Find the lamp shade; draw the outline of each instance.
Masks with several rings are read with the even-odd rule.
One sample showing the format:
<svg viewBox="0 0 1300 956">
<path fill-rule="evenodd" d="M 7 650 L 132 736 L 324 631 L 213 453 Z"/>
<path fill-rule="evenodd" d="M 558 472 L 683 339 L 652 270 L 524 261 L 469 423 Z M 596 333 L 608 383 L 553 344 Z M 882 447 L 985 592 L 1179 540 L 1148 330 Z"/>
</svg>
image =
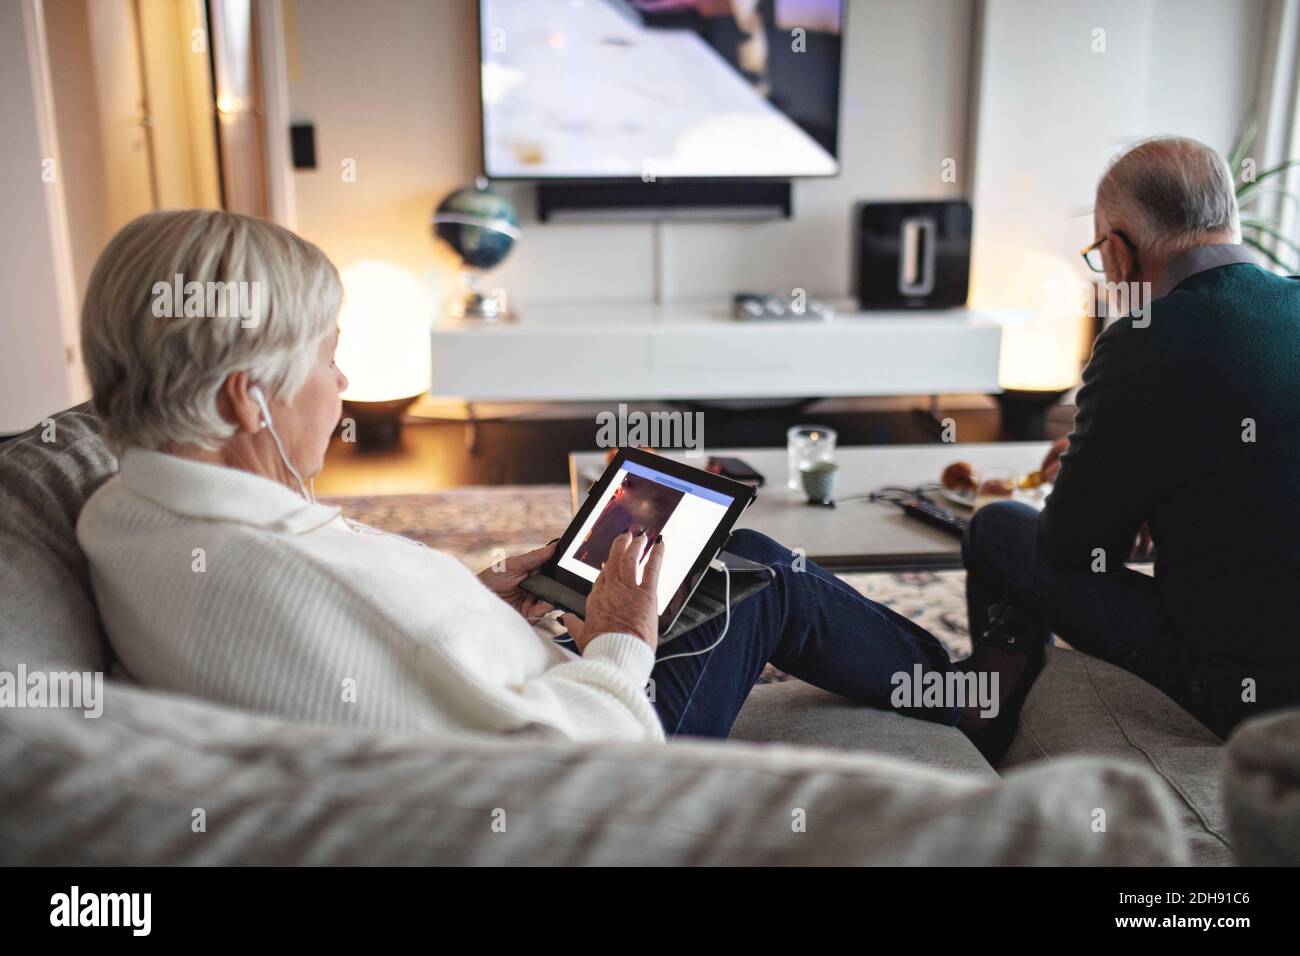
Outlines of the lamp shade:
<svg viewBox="0 0 1300 956">
<path fill-rule="evenodd" d="M 345 299 L 339 317 L 340 336 L 336 362 L 350 382 L 342 398 L 354 402 L 384 402 L 418 396 L 429 390 L 431 381 L 430 334 L 433 299 L 414 274 L 390 262 L 363 259 L 347 267 L 341 273 Z"/>
<path fill-rule="evenodd" d="M 1039 392 L 1068 390 L 1078 383 L 1084 344 L 1092 324 L 1087 313 L 1087 298 L 1093 286 L 1079 278 L 1076 271 L 1063 257 L 1031 250 L 1000 250 L 995 262 L 984 262 L 972 293 L 973 307 L 1004 310 L 998 381 L 1004 389 Z"/>
</svg>

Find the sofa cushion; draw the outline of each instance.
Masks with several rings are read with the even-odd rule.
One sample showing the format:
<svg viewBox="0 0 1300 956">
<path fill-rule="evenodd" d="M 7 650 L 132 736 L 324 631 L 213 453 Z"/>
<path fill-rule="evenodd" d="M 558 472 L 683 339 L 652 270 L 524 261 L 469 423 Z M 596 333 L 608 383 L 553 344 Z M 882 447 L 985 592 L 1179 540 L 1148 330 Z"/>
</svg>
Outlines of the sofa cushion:
<svg viewBox="0 0 1300 956">
<path fill-rule="evenodd" d="M 641 865 L 936 864 L 1160 865 L 1188 859 L 1172 801 L 1159 779 L 1139 767 L 1093 760 L 1052 762 L 997 780 L 933 769 L 894 759 L 736 742 L 578 745 L 518 738 L 392 734 L 285 721 L 109 681 L 101 718 L 86 718 L 71 710 L 0 710 L 0 864 L 637 864 Z M 1108 829 L 1094 833 L 1092 811 L 1107 807 Z"/>
<path fill-rule="evenodd" d="M 1071 649 L 1051 648 L 1045 666 L 1026 699 L 1013 742 L 999 769 L 1020 766 L 1035 760 L 1087 755 L 1115 758 L 1153 770 L 1163 778 L 1178 801 L 1184 828 L 1188 833 L 1193 861 L 1199 865 L 1233 862 L 1222 803 L 1220 762 L 1221 740 L 1166 695 L 1128 671 Z"/>
<path fill-rule="evenodd" d="M 105 671 L 109 664 L 107 645 L 95 609 L 87 565 L 75 537 L 75 524 L 86 499 L 117 470 L 116 460 L 102 440 L 97 420 L 85 404 L 55 415 L 46 423 L 0 444 L 0 552 L 5 557 L 0 569 L 0 606 L 4 606 L 6 620 L 0 632 L 0 667 L 10 670 L 23 663 L 29 669 Z"/>
<path fill-rule="evenodd" d="M 1238 861 L 1246 865 L 1300 866 L 1300 710 L 1292 710 L 1255 719 L 1239 725 L 1231 735 L 1224 753 L 1224 797 L 1229 827 Z"/>
<path fill-rule="evenodd" d="M 954 728 L 862 705 L 794 679 L 754 687 L 731 731 L 730 739 L 757 742 L 775 742 L 911 759 L 935 768 L 967 772 L 993 779 L 998 775 L 964 734 Z"/>
</svg>

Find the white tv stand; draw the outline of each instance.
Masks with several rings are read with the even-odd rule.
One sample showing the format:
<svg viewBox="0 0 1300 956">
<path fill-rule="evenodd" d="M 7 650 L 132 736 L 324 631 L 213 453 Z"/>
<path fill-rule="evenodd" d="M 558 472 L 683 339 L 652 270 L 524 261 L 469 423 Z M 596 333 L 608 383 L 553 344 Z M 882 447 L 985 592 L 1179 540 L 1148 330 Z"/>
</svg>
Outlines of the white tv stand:
<svg viewBox="0 0 1300 956">
<path fill-rule="evenodd" d="M 997 392 L 1000 327 L 994 313 L 960 309 L 944 311 L 855 312 L 834 303 L 838 311 L 832 320 L 734 321 L 728 304 L 716 302 L 693 304 L 540 304 L 529 306 L 517 321 L 491 324 L 441 321 L 432 332 L 432 395 L 460 397 L 468 402 L 720 399 L 917 395 Z"/>
</svg>

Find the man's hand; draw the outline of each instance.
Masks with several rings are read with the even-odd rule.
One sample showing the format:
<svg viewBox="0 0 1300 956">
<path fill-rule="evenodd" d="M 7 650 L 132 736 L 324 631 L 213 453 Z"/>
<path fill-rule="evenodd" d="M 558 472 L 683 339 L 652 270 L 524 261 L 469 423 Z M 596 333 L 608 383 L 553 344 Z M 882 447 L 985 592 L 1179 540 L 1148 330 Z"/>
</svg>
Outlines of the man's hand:
<svg viewBox="0 0 1300 956">
<path fill-rule="evenodd" d="M 553 609 L 552 605 L 523 590 L 518 585 L 553 555 L 556 541 L 552 541 L 543 547 L 506 559 L 503 570 L 497 571 L 494 566 L 484 570 L 478 576 L 479 580 L 526 619 L 541 617 Z"/>
<path fill-rule="evenodd" d="M 609 555 L 600 572 L 587 599 L 585 622 L 572 613 L 563 614 L 562 622 L 580 650 L 601 634 L 612 632 L 632 633 L 642 639 L 653 651 L 658 647 L 657 582 L 663 559 L 664 542 L 659 535 L 650 546 L 640 585 L 636 579 L 636 568 L 646 548 L 648 536 L 644 534 L 633 535 L 630 529 L 614 538 Z"/>
<path fill-rule="evenodd" d="M 1060 469 L 1060 459 L 1062 455 L 1069 447 L 1069 437 L 1056 440 L 1047 453 L 1039 470 L 1044 483 L 1051 483 L 1055 481 Z"/>
</svg>

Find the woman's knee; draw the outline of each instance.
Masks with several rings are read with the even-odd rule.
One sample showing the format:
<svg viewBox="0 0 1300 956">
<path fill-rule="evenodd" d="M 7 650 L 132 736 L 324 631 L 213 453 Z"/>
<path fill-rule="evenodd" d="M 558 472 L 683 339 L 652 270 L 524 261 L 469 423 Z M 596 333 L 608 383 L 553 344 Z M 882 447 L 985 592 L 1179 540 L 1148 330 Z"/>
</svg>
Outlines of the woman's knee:
<svg viewBox="0 0 1300 956">
<path fill-rule="evenodd" d="M 724 549 L 753 561 L 765 564 L 771 564 L 777 561 L 788 564 L 795 552 L 766 535 L 753 529 L 743 528 L 733 531 Z"/>
</svg>

